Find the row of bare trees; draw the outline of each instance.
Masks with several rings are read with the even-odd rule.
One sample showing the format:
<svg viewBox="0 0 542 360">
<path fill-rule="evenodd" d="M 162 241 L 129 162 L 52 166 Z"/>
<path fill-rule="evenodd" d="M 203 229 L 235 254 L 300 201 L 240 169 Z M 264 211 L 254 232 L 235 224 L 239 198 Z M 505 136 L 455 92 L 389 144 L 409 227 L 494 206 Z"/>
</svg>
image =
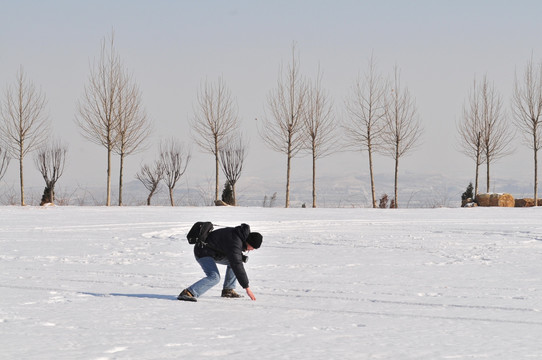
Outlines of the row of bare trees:
<svg viewBox="0 0 542 360">
<path fill-rule="evenodd" d="M 502 98 L 493 84 L 488 81 L 487 76 L 484 76 L 480 85 L 475 78 L 471 92 L 470 92 L 463 108 L 463 118 L 458 127 L 463 153 L 472 158 L 475 162 L 475 180 L 474 195 L 478 194 L 479 190 L 479 169 L 482 164 L 486 163 L 486 191 L 489 192 L 490 186 L 490 167 L 493 162 L 509 153 L 511 136 L 509 127 L 505 116 Z"/>
<path fill-rule="evenodd" d="M 300 152 L 310 153 L 312 162 L 312 206 L 317 207 L 316 184 L 316 164 L 318 159 L 340 150 L 337 139 L 342 134 L 350 148 L 368 153 L 373 208 L 377 206 L 373 164 L 375 154 L 383 154 L 395 159 L 394 207 L 398 207 L 398 172 L 400 159 L 416 148 L 422 132 L 415 99 L 402 83 L 399 68 L 395 67 L 390 79 L 378 72 L 374 58 L 370 57 L 366 73 L 357 78 L 345 102 L 346 116 L 341 120 L 337 120 L 332 99 L 322 86 L 323 75 L 319 68 L 314 81 L 303 76 L 294 43 L 289 64 L 280 68 L 276 87 L 269 92 L 266 105 L 266 115 L 259 127 L 260 136 L 271 149 L 286 155 L 286 179 L 285 208 L 290 206 L 290 183 L 292 159 Z M 91 65 L 88 81 L 78 105 L 76 121 L 86 139 L 107 149 L 107 206 L 111 200 L 111 166 L 113 152 L 120 156 L 119 205 L 122 205 L 123 174 L 125 157 L 144 149 L 151 130 L 151 124 L 143 106 L 141 90 L 124 66 L 116 50 L 113 33 L 102 41 L 100 55 Z M 21 205 L 24 205 L 23 159 L 32 150 L 39 149 L 34 161 L 51 191 L 63 171 L 67 148 L 59 143 L 50 141 L 48 119 L 45 113 L 46 100 L 44 94 L 31 83 L 20 68 L 14 85 L 7 88 L 0 107 L 1 124 L 0 131 L 0 180 L 5 173 L 10 158 L 18 158 L 21 189 Z M 237 101 L 220 77 L 217 82 L 203 81 L 198 93 L 191 125 L 194 140 L 202 150 L 214 155 L 215 181 L 215 201 L 219 198 L 220 168 L 233 190 L 235 200 L 235 186 L 241 175 L 248 147 L 240 128 Z M 464 106 L 462 120 L 458 125 L 462 151 L 475 161 L 475 195 L 479 190 L 479 167 L 486 163 L 486 189 L 490 189 L 490 165 L 510 152 L 511 132 L 501 96 L 485 75 L 481 81 L 475 80 Z M 538 198 L 537 154 L 542 145 L 541 127 L 542 101 L 542 63 L 535 65 L 531 57 L 522 75 L 516 75 L 512 106 L 513 119 L 533 152 L 534 164 L 534 198 Z M 144 165 L 136 176 L 149 191 L 148 204 L 160 181 L 164 181 L 169 189 L 170 201 L 173 206 L 173 191 L 190 160 L 190 151 L 174 140 L 161 144 L 159 159 L 151 165 Z"/>
<path fill-rule="evenodd" d="M 111 202 L 111 182 L 112 154 L 116 153 L 120 158 L 119 191 L 119 205 L 122 205 L 123 180 L 124 162 L 126 156 L 136 153 L 145 149 L 145 142 L 149 137 L 151 130 L 151 125 L 145 110 L 142 105 L 142 94 L 137 84 L 125 68 L 116 50 L 114 40 L 114 32 L 110 37 L 102 41 L 100 56 L 91 66 L 88 82 L 84 89 L 83 97 L 78 103 L 78 113 L 76 117 L 76 123 L 80 127 L 82 135 L 88 140 L 107 149 L 107 186 L 106 205 L 109 206 Z"/>
<path fill-rule="evenodd" d="M 395 66 L 392 81 L 386 79 L 377 71 L 374 57 L 372 55 L 368 63 L 368 68 L 364 76 L 358 78 L 354 85 L 350 96 L 346 101 L 346 108 L 349 116 L 344 124 L 345 132 L 349 147 L 359 150 L 368 152 L 372 202 L 374 208 L 378 207 L 375 189 L 373 161 L 373 155 L 377 153 L 390 156 L 395 161 L 394 172 L 394 192 L 393 207 L 398 207 L 398 177 L 399 161 L 416 147 L 423 131 L 420 122 L 414 97 L 410 93 L 408 89 L 401 84 L 399 67 Z"/>
<path fill-rule="evenodd" d="M 283 66 L 280 67 L 277 85 L 268 95 L 267 103 L 268 115 L 263 119 L 263 123 L 259 129 L 261 137 L 268 146 L 275 151 L 286 154 L 286 185 L 285 208 L 290 206 L 290 184 L 292 159 L 301 151 L 306 151 L 311 155 L 312 163 L 312 206 L 316 208 L 316 161 L 338 150 L 334 141 L 336 126 L 333 110 L 333 104 L 328 94 L 322 87 L 322 72 L 318 69 L 316 80 L 311 81 L 302 76 L 298 57 L 296 57 L 295 43 L 292 47 L 291 61 L 285 70 Z"/>
<path fill-rule="evenodd" d="M 378 207 L 374 180 L 373 157 L 376 153 L 390 156 L 394 161 L 394 207 L 398 207 L 398 172 L 400 159 L 410 153 L 418 144 L 423 131 L 420 123 L 415 99 L 407 88 L 402 85 L 398 66 L 394 68 L 392 80 L 386 79 L 377 71 L 374 57 L 370 58 L 367 73 L 357 79 L 346 102 L 347 115 L 341 123 L 336 121 L 331 100 L 321 85 L 322 75 L 319 69 L 316 80 L 312 82 L 301 75 L 299 61 L 293 45 L 291 61 L 285 69 L 281 66 L 276 88 L 269 93 L 267 103 L 268 114 L 260 128 L 260 136 L 271 149 L 286 155 L 286 180 L 285 207 L 289 207 L 291 164 L 293 158 L 303 149 L 312 155 L 313 181 L 313 207 L 316 207 L 316 160 L 337 151 L 336 130 L 341 124 L 348 146 L 354 149 L 368 152 L 370 180 L 373 207 Z M 493 163 L 511 152 L 510 146 L 513 135 L 503 104 L 502 97 L 485 75 L 481 81 L 474 80 L 473 87 L 463 108 L 463 120 L 458 126 L 462 151 L 475 161 L 475 195 L 479 187 L 479 169 L 482 164 L 486 164 L 486 191 L 490 190 L 490 170 Z M 527 145 L 533 150 L 534 170 L 534 198 L 538 199 L 538 151 L 542 146 L 541 120 L 542 108 L 542 63 L 535 65 L 531 59 L 520 78 L 516 75 L 512 107 L 513 121 L 522 134 Z M 237 127 L 237 107 L 233 106 L 230 93 L 224 90 L 224 83 L 220 79 L 216 92 L 206 84 L 198 99 L 200 110 L 193 127 L 200 136 L 200 146 L 215 155 L 216 179 L 216 198 L 218 199 L 218 179 L 219 153 L 223 142 Z M 212 109 L 221 110 L 228 115 L 210 115 Z"/>
<path fill-rule="evenodd" d="M 122 205 L 124 160 L 126 156 L 144 150 L 151 131 L 150 122 L 142 105 L 141 92 L 133 78 L 126 70 L 115 47 L 113 32 L 110 37 L 103 39 L 99 58 L 91 64 L 89 77 L 82 98 L 78 103 L 76 122 L 85 138 L 107 149 L 107 183 L 106 206 L 111 204 L 111 175 L 113 153 L 120 156 L 119 193 L 119 205 Z M 46 183 L 52 201 L 54 197 L 54 186 L 63 172 L 67 148 L 52 142 L 49 137 L 49 124 L 45 111 L 46 102 L 45 95 L 27 80 L 22 67 L 17 74 L 16 84 L 7 88 L 0 112 L 2 123 L 0 135 L 0 180 L 4 175 L 11 157 L 19 159 L 21 192 L 21 205 L 25 205 L 24 192 L 23 159 L 31 151 L 39 149 L 34 160 Z M 215 155 L 216 181 L 215 199 L 219 198 L 219 164 L 222 163 L 222 168 L 233 190 L 241 173 L 247 145 L 240 135 L 236 105 L 232 96 L 220 78 L 218 84 L 204 83 L 198 96 L 198 104 L 193 128 L 197 136 L 195 140 L 202 148 Z M 182 145 L 173 140 L 161 145 L 160 158 L 154 165 L 144 165 L 137 177 L 150 191 L 148 204 L 160 180 L 164 180 L 169 189 L 171 205 L 173 205 L 173 189 L 185 170 L 190 158 L 190 151 L 185 151 Z"/>
<path fill-rule="evenodd" d="M 312 154 L 313 182 L 313 207 L 316 207 L 316 160 L 339 150 L 336 145 L 337 129 L 342 126 L 348 147 L 361 151 L 367 151 L 368 155 L 373 208 L 378 206 L 374 181 L 373 156 L 378 153 L 391 157 L 394 161 L 394 207 L 398 207 L 398 172 L 400 159 L 410 153 L 418 144 L 423 131 L 420 123 L 415 99 L 407 88 L 401 84 L 400 71 L 396 65 L 391 81 L 377 71 L 374 57 L 370 58 L 366 73 L 358 78 L 345 102 L 347 115 L 343 121 L 336 121 L 332 101 L 321 85 L 322 75 L 319 69 L 314 83 L 302 76 L 294 43 L 291 60 L 286 69 L 281 65 L 276 88 L 269 93 L 267 101 L 267 113 L 259 129 L 261 137 L 270 148 L 286 155 L 286 180 L 285 207 L 289 207 L 291 166 L 292 160 L 301 150 Z M 514 136 L 510 128 L 501 96 L 486 76 L 479 83 L 476 79 L 463 109 L 463 120 L 458 126 L 462 151 L 475 160 L 475 194 L 478 190 L 480 165 L 486 163 L 486 190 L 490 189 L 490 171 L 492 163 L 511 152 L 510 147 L 511 140 Z M 202 148 L 215 156 L 216 181 L 215 198 L 218 199 L 220 153 L 227 144 L 234 143 L 238 135 L 234 135 L 238 129 L 237 106 L 220 78 L 216 87 L 206 82 L 199 93 L 195 119 L 192 126 L 199 137 L 197 141 Z M 516 75 L 512 109 L 514 123 L 521 132 L 528 146 L 533 150 L 534 166 L 534 198 L 537 199 L 538 176 L 537 154 L 542 145 L 541 127 L 542 101 L 542 63 L 535 67 L 531 58 L 521 78 Z M 245 152 L 245 146 L 239 141 L 236 152 Z M 223 171 L 227 172 L 228 165 L 223 161 Z M 226 173 L 228 180 L 233 187 L 238 176 L 232 182 Z M 242 165 L 243 157 L 237 162 Z"/>
<path fill-rule="evenodd" d="M 109 39 L 103 40 L 99 59 L 91 65 L 88 83 L 85 87 L 83 97 L 79 102 L 76 120 L 85 138 L 107 149 L 107 195 L 106 204 L 110 206 L 111 192 L 111 164 L 113 152 L 120 156 L 119 191 L 119 205 L 122 205 L 123 175 L 125 157 L 144 149 L 144 142 L 148 139 L 151 129 L 150 122 L 142 105 L 141 91 L 130 74 L 126 70 L 115 48 L 113 33 Z M 0 131 L 1 144 L 0 149 L 0 178 L 4 175 L 10 157 L 19 159 L 20 191 L 20 204 L 25 206 L 23 161 L 25 156 L 33 150 L 39 149 L 35 159 L 35 164 L 45 180 L 51 201 L 54 199 L 54 185 L 62 174 L 67 150 L 65 146 L 51 141 L 49 121 L 45 113 L 46 100 L 43 92 L 27 79 L 21 66 L 17 74 L 15 84 L 7 88 L 0 107 L 1 124 Z"/>
<path fill-rule="evenodd" d="M 510 124 L 514 124 L 520 133 L 525 143 L 533 152 L 534 174 L 534 181 L 533 198 L 536 207 L 538 196 L 538 152 L 542 146 L 542 62 L 535 64 L 531 56 L 521 75 L 516 73 L 511 104 L 511 116 L 507 116 L 502 97 L 485 75 L 480 82 L 475 79 L 471 90 L 464 104 L 462 121 L 458 125 L 458 130 L 461 148 L 464 154 L 470 157 L 475 163 L 475 177 L 474 196 L 479 193 L 479 169 L 481 165 L 486 164 L 486 192 L 490 192 L 490 165 L 512 151 L 511 144 L 515 134 Z"/>
<path fill-rule="evenodd" d="M 25 206 L 24 175 L 24 158 L 31 152 L 37 150 L 34 160 L 36 167 L 42 175 L 46 184 L 46 190 L 48 194 L 48 202 L 52 202 L 54 198 L 54 187 L 64 170 L 67 148 L 63 145 L 50 139 L 50 125 L 45 111 L 47 102 L 44 93 L 29 80 L 21 66 L 16 75 L 16 81 L 7 87 L 0 108 L 0 180 L 4 176 L 11 158 L 18 159 L 20 186 L 20 204 Z"/>
<path fill-rule="evenodd" d="M 290 178 L 292 158 L 300 151 L 305 150 L 311 154 L 313 174 L 312 181 L 312 206 L 316 208 L 316 160 L 339 150 L 337 138 L 337 128 L 343 127 L 347 145 L 354 149 L 368 152 L 373 207 L 377 207 L 373 169 L 373 153 L 387 154 L 395 160 L 395 194 L 394 205 L 398 205 L 398 174 L 399 160 L 415 147 L 422 132 L 414 99 L 407 88 L 401 86 L 399 68 L 395 68 L 393 81 L 386 80 L 377 73 L 374 59 L 370 58 L 368 71 L 363 78 L 358 78 L 346 103 L 347 116 L 342 122 L 338 122 L 334 114 L 332 101 L 321 85 L 322 75 L 320 69 L 314 82 L 308 81 L 301 75 L 294 45 L 292 49 L 292 60 L 285 72 L 281 66 L 277 87 L 269 94 L 267 107 L 270 115 L 265 118 L 260 133 L 265 142 L 274 150 L 285 154 L 287 159 L 286 192 L 286 202 L 284 206 L 289 207 Z"/>
<path fill-rule="evenodd" d="M 137 178 L 149 192 L 147 199 L 147 205 L 151 205 L 151 199 L 158 189 L 160 182 L 164 182 L 168 189 L 171 207 L 175 205 L 174 198 L 174 190 L 178 182 L 185 172 L 191 158 L 190 150 L 185 148 L 184 144 L 173 138 L 172 139 L 162 142 L 160 146 L 160 153 L 158 159 L 151 164 L 144 164 L 136 175 Z"/>
</svg>

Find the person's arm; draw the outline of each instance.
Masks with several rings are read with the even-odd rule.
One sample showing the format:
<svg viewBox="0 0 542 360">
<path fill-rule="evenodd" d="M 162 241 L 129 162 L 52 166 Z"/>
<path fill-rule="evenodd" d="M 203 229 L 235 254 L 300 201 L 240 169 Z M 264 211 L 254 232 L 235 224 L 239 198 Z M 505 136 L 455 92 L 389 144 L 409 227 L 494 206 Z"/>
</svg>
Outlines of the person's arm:
<svg viewBox="0 0 542 360">
<path fill-rule="evenodd" d="M 252 300 L 256 300 L 256 298 L 250 288 L 251 287 L 248 287 L 245 289 L 247 294 L 251 299 Z"/>
<path fill-rule="evenodd" d="M 229 264 L 235 275 L 241 287 L 245 289 L 249 287 L 249 280 L 243 265 L 242 256 L 242 240 L 234 233 L 229 244 L 226 250 L 226 254 L 229 262 Z"/>
</svg>

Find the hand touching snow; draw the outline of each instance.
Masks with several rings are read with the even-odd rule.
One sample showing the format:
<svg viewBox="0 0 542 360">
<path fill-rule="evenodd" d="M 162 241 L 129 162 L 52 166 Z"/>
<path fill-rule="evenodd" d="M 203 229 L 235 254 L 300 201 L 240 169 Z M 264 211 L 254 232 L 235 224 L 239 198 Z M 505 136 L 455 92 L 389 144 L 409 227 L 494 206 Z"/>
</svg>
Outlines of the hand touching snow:
<svg viewBox="0 0 542 360">
<path fill-rule="evenodd" d="M 245 289 L 247 294 L 251 299 L 252 300 L 256 300 L 256 299 L 253 293 L 250 288 L 247 288 Z"/>
</svg>

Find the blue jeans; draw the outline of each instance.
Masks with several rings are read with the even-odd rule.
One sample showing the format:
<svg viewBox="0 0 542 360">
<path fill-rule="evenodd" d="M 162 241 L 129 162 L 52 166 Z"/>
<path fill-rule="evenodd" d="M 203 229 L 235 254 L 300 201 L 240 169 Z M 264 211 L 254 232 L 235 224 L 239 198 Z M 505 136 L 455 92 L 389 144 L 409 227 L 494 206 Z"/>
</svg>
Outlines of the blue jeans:
<svg viewBox="0 0 542 360">
<path fill-rule="evenodd" d="M 217 264 L 227 265 L 224 282 L 223 289 L 234 289 L 237 280 L 227 258 L 222 260 L 217 261 L 211 257 L 203 257 L 201 258 L 196 258 L 206 276 L 189 287 L 187 290 L 197 298 L 216 285 L 220 282 L 220 275 Z"/>
</svg>

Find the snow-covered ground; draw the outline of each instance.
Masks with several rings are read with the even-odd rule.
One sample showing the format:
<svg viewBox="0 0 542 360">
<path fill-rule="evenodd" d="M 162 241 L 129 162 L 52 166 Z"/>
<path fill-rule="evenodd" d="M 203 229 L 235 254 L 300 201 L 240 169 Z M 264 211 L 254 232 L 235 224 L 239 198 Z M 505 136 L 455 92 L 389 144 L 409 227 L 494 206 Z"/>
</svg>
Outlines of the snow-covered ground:
<svg viewBox="0 0 542 360">
<path fill-rule="evenodd" d="M 363 209 L 192 208 L 148 207 L 0 207 L 0 358 L 5 359 L 427 359 L 542 359 L 542 208 L 415 209 L 395 210 Z M 221 285 L 212 289 L 196 303 L 176 301 L 177 293 L 203 275 L 184 236 L 193 222 L 203 220 L 230 227 L 245 222 L 265 236 L 262 248 L 252 253 L 246 267 L 257 301 L 219 298 Z"/>
</svg>

